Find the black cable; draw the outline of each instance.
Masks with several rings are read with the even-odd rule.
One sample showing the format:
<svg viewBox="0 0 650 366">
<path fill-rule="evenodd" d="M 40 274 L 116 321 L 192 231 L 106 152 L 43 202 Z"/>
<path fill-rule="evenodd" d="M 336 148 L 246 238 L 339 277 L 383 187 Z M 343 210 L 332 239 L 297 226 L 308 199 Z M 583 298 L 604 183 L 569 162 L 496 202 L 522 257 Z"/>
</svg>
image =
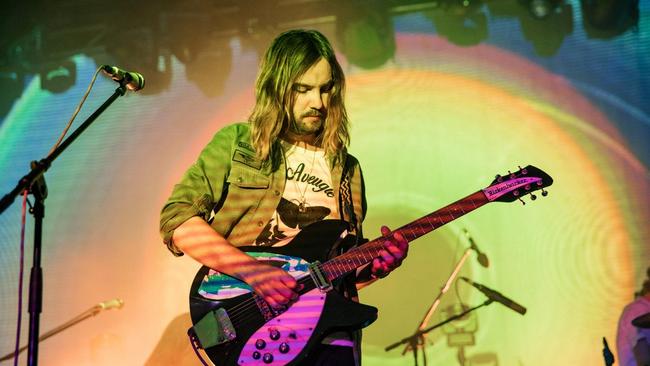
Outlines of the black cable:
<svg viewBox="0 0 650 366">
<path fill-rule="evenodd" d="M 209 366 L 204 360 L 202 356 L 200 354 L 198 350 L 198 342 L 195 334 L 193 330 L 193 328 L 189 328 L 187 333 L 191 344 L 194 351 L 197 356 L 201 362 L 204 366 Z"/>
<path fill-rule="evenodd" d="M 23 200 L 21 218 L 20 252 L 19 273 L 18 296 L 18 309 L 16 339 L 14 354 L 14 366 L 18 366 L 18 359 L 20 347 L 20 340 L 22 321 L 23 280 L 24 278 L 24 258 L 25 246 L 24 241 L 25 235 L 27 198 L 28 190 L 23 191 Z"/>
<path fill-rule="evenodd" d="M 78 113 L 80 112 L 81 108 L 85 102 L 94 84 L 99 73 L 103 69 L 100 66 L 96 71 L 90 83 L 79 104 L 76 108 L 71 118 L 61 134 L 59 138 L 48 154 L 48 158 L 52 154 L 61 143 L 71 126 Z"/>
</svg>

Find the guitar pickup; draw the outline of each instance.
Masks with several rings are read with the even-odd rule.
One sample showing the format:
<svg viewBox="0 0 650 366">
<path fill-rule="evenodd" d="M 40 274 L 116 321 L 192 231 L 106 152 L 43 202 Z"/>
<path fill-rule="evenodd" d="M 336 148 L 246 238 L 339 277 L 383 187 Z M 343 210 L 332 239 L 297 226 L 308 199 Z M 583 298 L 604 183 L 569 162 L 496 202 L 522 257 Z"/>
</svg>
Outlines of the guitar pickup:
<svg viewBox="0 0 650 366">
<path fill-rule="evenodd" d="M 236 338 L 236 332 L 225 309 L 219 308 L 209 312 L 191 328 L 194 332 L 202 349 L 205 349 L 228 342 Z"/>
<path fill-rule="evenodd" d="M 331 283 L 327 278 L 320 267 L 321 262 L 320 264 L 319 260 L 309 264 L 308 269 L 310 275 L 317 288 L 322 292 L 326 292 L 331 291 L 333 287 Z"/>
</svg>

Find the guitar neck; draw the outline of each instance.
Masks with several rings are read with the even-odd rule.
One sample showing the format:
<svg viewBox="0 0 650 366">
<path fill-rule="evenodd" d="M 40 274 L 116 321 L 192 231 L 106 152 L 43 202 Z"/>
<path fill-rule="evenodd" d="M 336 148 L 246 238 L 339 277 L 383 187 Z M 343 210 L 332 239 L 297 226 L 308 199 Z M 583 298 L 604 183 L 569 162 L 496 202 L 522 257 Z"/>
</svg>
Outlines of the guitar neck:
<svg viewBox="0 0 650 366">
<path fill-rule="evenodd" d="M 477 192 L 424 216 L 393 231 L 400 234 L 410 242 L 490 202 L 482 190 Z M 345 253 L 326 262 L 321 265 L 322 270 L 330 281 L 334 280 L 370 262 L 379 255 L 380 250 L 384 248 L 383 244 L 386 238 L 381 236 L 360 246 L 354 248 Z"/>
</svg>

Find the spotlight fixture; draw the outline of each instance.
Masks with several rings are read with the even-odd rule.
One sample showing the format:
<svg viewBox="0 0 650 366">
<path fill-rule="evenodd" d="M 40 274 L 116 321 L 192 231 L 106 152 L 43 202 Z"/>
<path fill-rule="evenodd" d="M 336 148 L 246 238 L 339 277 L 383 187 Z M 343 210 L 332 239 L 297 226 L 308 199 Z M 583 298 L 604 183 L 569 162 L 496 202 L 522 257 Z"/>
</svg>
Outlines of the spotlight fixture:
<svg viewBox="0 0 650 366">
<path fill-rule="evenodd" d="M 53 93 L 62 93 L 71 88 L 76 82 L 76 64 L 69 59 L 58 64 L 50 64 L 43 68 L 39 74 L 40 78 L 41 88 L 49 91 Z"/>
<path fill-rule="evenodd" d="M 583 18 L 583 22 L 587 35 L 591 38 L 595 38 L 608 39 L 624 33 L 630 29 L 638 29 L 640 13 L 639 8 L 639 0 L 626 0 L 610 1 L 588 0 L 580 0 Z"/>
<path fill-rule="evenodd" d="M 553 11 L 557 4 L 557 1 L 547 0 L 530 0 L 528 6 L 529 11 L 532 16 L 537 19 L 543 19 L 548 17 Z"/>
</svg>

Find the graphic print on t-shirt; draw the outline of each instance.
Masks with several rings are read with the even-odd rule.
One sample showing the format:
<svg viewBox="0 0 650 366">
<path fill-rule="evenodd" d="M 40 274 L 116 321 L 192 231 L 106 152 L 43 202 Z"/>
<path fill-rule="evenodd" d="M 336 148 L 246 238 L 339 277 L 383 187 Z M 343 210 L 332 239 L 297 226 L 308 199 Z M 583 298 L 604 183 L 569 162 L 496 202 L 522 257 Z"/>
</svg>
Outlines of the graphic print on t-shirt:
<svg viewBox="0 0 650 366">
<path fill-rule="evenodd" d="M 265 246 L 278 246 L 286 244 L 305 227 L 315 222 L 328 218 L 337 218 L 337 208 L 332 185 L 330 171 L 323 150 L 315 151 L 293 145 L 285 144 L 285 155 L 287 168 L 285 189 L 275 212 L 256 240 L 254 244 Z"/>
<path fill-rule="evenodd" d="M 283 198 L 282 197 L 274 216 L 265 227 L 256 240 L 257 245 L 262 245 L 271 246 L 289 237 L 279 229 L 280 225 L 276 222 L 276 217 L 289 228 L 296 229 L 301 229 L 310 224 L 321 220 L 328 216 L 330 212 L 330 208 L 319 206 L 313 207 L 307 206 L 301 212 L 298 205 Z"/>
</svg>

